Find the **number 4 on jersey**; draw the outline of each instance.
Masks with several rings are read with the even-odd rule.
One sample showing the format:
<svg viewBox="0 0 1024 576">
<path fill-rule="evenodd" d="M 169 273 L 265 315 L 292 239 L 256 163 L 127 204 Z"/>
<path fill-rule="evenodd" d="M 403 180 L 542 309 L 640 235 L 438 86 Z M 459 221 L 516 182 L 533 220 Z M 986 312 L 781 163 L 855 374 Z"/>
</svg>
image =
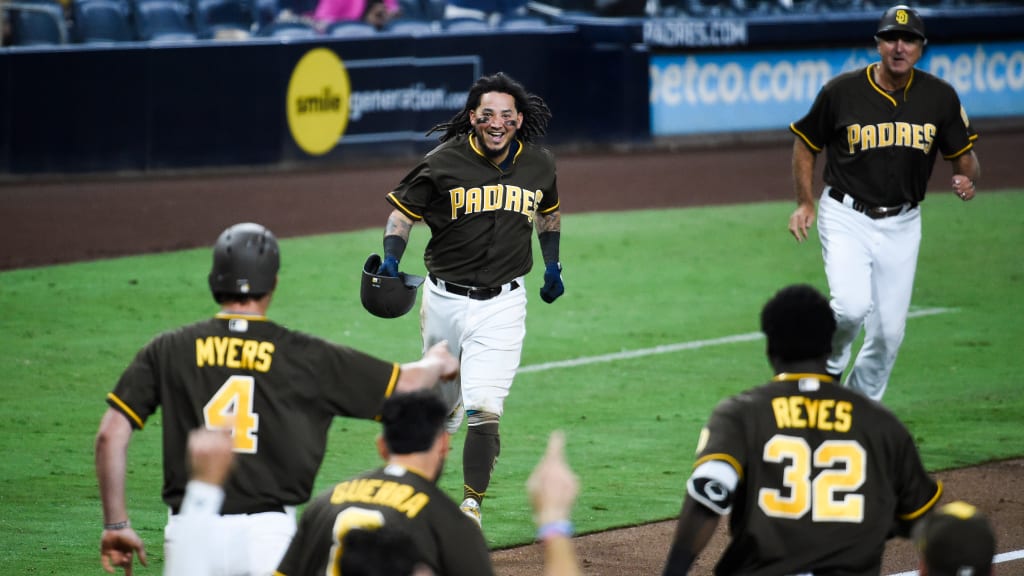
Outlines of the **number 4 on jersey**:
<svg viewBox="0 0 1024 576">
<path fill-rule="evenodd" d="M 257 452 L 258 442 L 259 415 L 253 411 L 255 379 L 250 376 L 233 375 L 221 386 L 203 408 L 206 427 L 212 430 L 230 430 L 233 440 L 233 448 L 235 452 L 253 454 Z"/>
</svg>

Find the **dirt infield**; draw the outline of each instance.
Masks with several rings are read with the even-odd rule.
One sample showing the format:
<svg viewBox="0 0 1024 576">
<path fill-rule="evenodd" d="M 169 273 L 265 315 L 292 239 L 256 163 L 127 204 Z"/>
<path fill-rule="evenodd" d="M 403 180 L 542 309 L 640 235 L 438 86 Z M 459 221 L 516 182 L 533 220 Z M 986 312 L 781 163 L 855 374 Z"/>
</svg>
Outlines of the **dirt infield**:
<svg viewBox="0 0 1024 576">
<path fill-rule="evenodd" d="M 390 208 L 382 198 L 412 164 L 296 172 L 241 172 L 229 174 L 155 177 L 84 177 L 66 180 L 51 179 L 0 180 L 0 270 L 205 246 L 228 224 L 249 220 L 264 223 L 282 237 L 326 233 L 383 226 Z M 559 154 L 559 183 L 564 214 L 790 199 L 791 194 L 789 142 L 719 148 L 639 153 Z M 937 474 L 946 483 L 946 500 L 967 499 L 989 514 L 996 526 L 1000 552 L 1024 550 L 1024 497 L 1017 488 L 1024 473 L 1024 460 L 1015 460 Z M 659 574 L 675 524 L 670 521 L 578 537 L 577 547 L 586 575 Z M 984 171 L 979 186 L 981 196 L 987 190 L 1024 186 L 1024 174 L 1016 163 L 1024 132 L 984 133 L 977 147 Z M 542 553 L 536 545 L 494 552 L 496 571 L 503 576 L 541 575 Z M 908 542 L 892 542 L 885 555 L 884 574 L 915 569 L 914 552 Z M 699 559 L 694 575 L 708 574 L 726 539 L 723 521 L 707 552 Z M 940 161 L 932 178 L 932 194 L 948 189 L 949 168 Z M 997 567 L 1000 576 L 1024 574 L 1024 561 L 1016 560 Z M 779 234 L 786 234 L 786 222 L 779 222 Z"/>
</svg>

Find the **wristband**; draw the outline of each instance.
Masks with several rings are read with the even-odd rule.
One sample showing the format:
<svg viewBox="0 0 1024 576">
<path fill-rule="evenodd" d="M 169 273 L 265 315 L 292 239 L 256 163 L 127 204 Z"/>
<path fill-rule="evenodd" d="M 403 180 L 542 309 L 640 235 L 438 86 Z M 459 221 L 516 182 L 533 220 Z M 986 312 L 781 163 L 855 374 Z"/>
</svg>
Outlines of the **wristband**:
<svg viewBox="0 0 1024 576">
<path fill-rule="evenodd" d="M 108 524 L 104 524 L 104 530 L 120 530 L 126 528 L 130 526 L 129 519 L 124 521 Z"/>
<path fill-rule="evenodd" d="M 560 520 L 551 522 L 540 526 L 537 532 L 536 540 L 543 541 L 553 536 L 559 536 L 572 537 L 573 533 L 573 524 L 568 520 Z"/>
<path fill-rule="evenodd" d="M 407 241 L 399 235 L 386 235 L 383 240 L 384 256 L 393 256 L 396 261 L 400 261 L 406 249 Z"/>
<path fill-rule="evenodd" d="M 546 265 L 560 261 L 559 260 L 560 231 L 549 231 L 538 234 L 538 238 L 543 258 Z"/>
</svg>

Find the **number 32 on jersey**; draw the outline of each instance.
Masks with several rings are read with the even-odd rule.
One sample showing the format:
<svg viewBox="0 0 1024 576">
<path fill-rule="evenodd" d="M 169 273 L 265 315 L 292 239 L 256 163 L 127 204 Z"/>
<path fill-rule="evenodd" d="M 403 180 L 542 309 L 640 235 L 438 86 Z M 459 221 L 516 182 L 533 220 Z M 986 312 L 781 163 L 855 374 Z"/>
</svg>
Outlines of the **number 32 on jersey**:
<svg viewBox="0 0 1024 576">
<path fill-rule="evenodd" d="M 864 518 L 864 495 L 853 493 L 864 484 L 866 476 L 866 452 L 858 442 L 843 440 L 827 440 L 813 450 L 804 438 L 776 434 L 764 446 L 763 457 L 766 462 L 779 463 L 788 462 L 783 473 L 783 485 L 786 491 L 770 488 L 760 488 L 757 504 L 767 516 L 794 519 L 800 518 L 810 512 L 814 522 L 838 522 L 861 523 Z M 812 480 L 812 473 L 816 468 L 821 470 Z"/>
<path fill-rule="evenodd" d="M 254 412 L 253 407 L 255 380 L 253 376 L 231 375 L 219 388 L 203 408 L 203 414 L 207 430 L 227 430 L 231 432 L 234 452 L 253 454 L 257 452 L 258 442 L 259 415 Z"/>
</svg>

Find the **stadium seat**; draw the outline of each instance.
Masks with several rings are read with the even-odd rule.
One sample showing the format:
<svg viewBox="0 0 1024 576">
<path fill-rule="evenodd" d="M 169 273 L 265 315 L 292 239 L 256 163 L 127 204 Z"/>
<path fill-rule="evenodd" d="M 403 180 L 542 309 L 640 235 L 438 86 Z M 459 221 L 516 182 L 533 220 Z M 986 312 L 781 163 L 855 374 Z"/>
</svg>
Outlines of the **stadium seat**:
<svg viewBox="0 0 1024 576">
<path fill-rule="evenodd" d="M 320 33 L 311 25 L 305 22 L 299 21 L 285 21 L 281 22 L 275 22 L 262 27 L 257 31 L 256 36 L 260 37 L 284 39 L 299 38 L 311 38 L 320 36 Z"/>
<path fill-rule="evenodd" d="M 137 0 L 135 4 L 135 20 L 136 34 L 140 40 L 156 42 L 171 41 L 187 41 L 196 39 L 197 35 L 191 23 L 188 5 L 180 0 Z"/>
<path fill-rule="evenodd" d="M 0 3 L 0 7 L 6 14 L 9 19 L 11 30 L 11 43 L 15 46 L 29 46 L 68 43 L 68 27 L 64 14 L 62 6 L 54 0 L 33 0 L 25 2 Z"/>
<path fill-rule="evenodd" d="M 135 40 L 135 35 L 131 17 L 131 8 L 126 0 L 73 0 L 72 5 L 73 32 L 76 41 L 82 43 L 111 42 L 122 42 Z"/>
<path fill-rule="evenodd" d="M 434 34 L 436 31 L 431 21 L 419 19 L 405 18 L 398 18 L 388 22 L 384 27 L 383 31 L 395 34 L 417 36 Z"/>
<path fill-rule="evenodd" d="M 197 33 L 200 38 L 215 38 L 225 33 L 248 33 L 252 30 L 253 20 L 253 12 L 246 0 L 192 0 L 192 11 Z"/>
<path fill-rule="evenodd" d="M 441 20 L 441 26 L 443 30 L 450 32 L 482 32 L 491 31 L 492 27 L 486 21 L 475 18 L 463 17 L 457 17 L 453 18 L 448 18 Z"/>
<path fill-rule="evenodd" d="M 342 38 L 347 38 L 368 37 L 377 34 L 377 29 L 371 24 L 361 21 L 339 21 L 331 24 L 326 28 L 324 34 L 328 36 Z"/>
<path fill-rule="evenodd" d="M 432 21 L 440 21 L 443 17 L 447 0 L 398 0 L 401 13 L 403 18 L 408 18 Z"/>
<path fill-rule="evenodd" d="M 261 29 L 276 21 L 281 9 L 278 0 L 251 0 L 253 13 L 252 19 L 257 28 Z"/>
<path fill-rule="evenodd" d="M 502 29 L 517 30 L 525 30 L 543 28 L 547 27 L 548 23 L 546 19 L 540 16 L 507 16 L 498 21 L 498 27 Z"/>
</svg>

